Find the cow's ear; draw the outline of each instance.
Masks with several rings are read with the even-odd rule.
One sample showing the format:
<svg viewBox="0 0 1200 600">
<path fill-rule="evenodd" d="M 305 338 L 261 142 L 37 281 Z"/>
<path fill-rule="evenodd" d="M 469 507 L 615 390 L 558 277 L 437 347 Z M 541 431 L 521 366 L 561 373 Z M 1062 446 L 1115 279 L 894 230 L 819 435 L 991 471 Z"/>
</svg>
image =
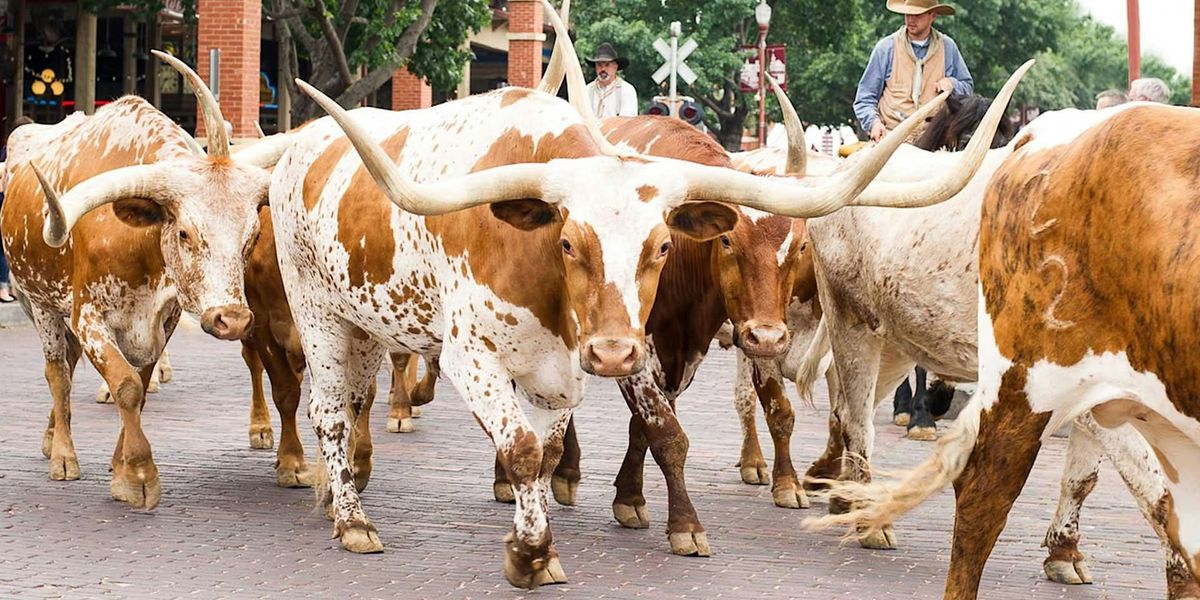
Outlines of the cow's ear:
<svg viewBox="0 0 1200 600">
<path fill-rule="evenodd" d="M 116 201 L 112 206 L 116 215 L 122 222 L 135 227 L 145 227 L 162 223 L 166 220 L 166 213 L 164 208 L 153 201 L 135 198 Z"/>
<path fill-rule="evenodd" d="M 707 241 L 732 230 L 736 225 L 738 216 L 735 210 L 724 204 L 713 202 L 687 202 L 671 211 L 666 222 L 670 228 L 698 241 Z"/>
<path fill-rule="evenodd" d="M 559 212 L 555 207 L 541 200 L 535 199 L 521 199 L 499 202 L 490 204 L 491 211 L 495 217 L 523 231 L 531 231 L 561 220 Z"/>
</svg>

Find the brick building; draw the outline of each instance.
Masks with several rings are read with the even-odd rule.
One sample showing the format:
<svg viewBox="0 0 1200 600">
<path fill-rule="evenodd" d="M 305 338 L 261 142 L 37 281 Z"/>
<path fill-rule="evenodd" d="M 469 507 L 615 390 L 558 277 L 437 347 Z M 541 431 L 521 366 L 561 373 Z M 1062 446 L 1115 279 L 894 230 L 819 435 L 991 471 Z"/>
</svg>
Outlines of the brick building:
<svg viewBox="0 0 1200 600">
<path fill-rule="evenodd" d="M 124 8 L 93 16 L 85 12 L 77 0 L 0 0 L 0 96 L 5 100 L 2 128 L 5 135 L 16 118 L 26 113 L 39 122 L 52 123 L 79 109 L 87 112 L 124 94 L 138 94 L 148 99 L 190 131 L 197 126 L 194 99 L 174 70 L 161 67 L 148 51 L 159 47 L 179 56 L 193 66 L 217 93 L 226 119 L 232 123 L 235 137 L 254 136 L 257 122 L 267 133 L 289 128 L 287 87 L 278 85 L 278 52 L 273 25 L 263 19 L 261 0 L 198 0 L 198 19 L 196 24 L 185 23 L 178 0 L 148 20 Z M 553 33 L 548 34 L 540 0 L 491 0 L 492 25 L 467 39 L 474 56 L 457 90 L 435 90 L 402 68 L 366 103 L 386 108 L 401 109 L 425 107 L 450 98 L 486 91 L 501 85 L 535 86 L 550 55 Z"/>
</svg>

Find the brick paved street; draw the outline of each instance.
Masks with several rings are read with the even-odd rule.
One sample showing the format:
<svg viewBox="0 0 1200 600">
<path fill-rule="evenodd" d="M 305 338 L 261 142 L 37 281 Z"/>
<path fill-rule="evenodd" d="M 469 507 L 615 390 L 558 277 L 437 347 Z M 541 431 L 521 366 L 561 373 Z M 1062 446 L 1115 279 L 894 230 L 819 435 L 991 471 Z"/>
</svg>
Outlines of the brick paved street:
<svg viewBox="0 0 1200 600">
<path fill-rule="evenodd" d="M 52 482 L 39 446 L 50 404 L 37 339 L 28 326 L 0 330 L 0 597 L 313 598 L 469 598 L 526 595 L 509 587 L 500 572 L 503 536 L 511 527 L 512 510 L 491 500 L 492 455 L 489 443 L 445 381 L 412 434 L 387 434 L 383 402 L 375 407 L 375 471 L 364 502 L 387 548 L 384 554 L 360 556 L 341 550 L 323 516 L 314 513 L 311 492 L 275 487 L 272 451 L 250 450 L 247 437 L 249 384 L 238 346 L 195 333 L 179 333 L 170 346 L 177 379 L 149 399 L 143 420 L 164 482 L 162 502 L 154 512 L 132 511 L 109 498 L 107 464 L 119 427 L 115 408 L 92 402 L 98 378 L 90 366 L 81 366 L 74 392 L 74 433 L 84 478 L 73 482 Z M 949 552 L 953 494 L 948 491 L 897 524 L 899 551 L 870 551 L 838 544 L 839 532 L 809 533 L 798 527 L 802 518 L 826 510 L 819 500 L 809 511 L 774 508 L 769 488 L 742 485 L 736 467 L 740 432 L 731 404 L 733 355 L 716 350 L 678 406 L 691 440 L 689 486 L 716 555 L 708 559 L 671 556 L 663 528 L 666 512 L 661 474 L 648 460 L 647 495 L 652 522 L 650 530 L 622 530 L 611 517 L 611 483 L 623 452 L 628 412 L 613 383 L 594 379 L 578 419 L 584 474 L 577 507 L 552 506 L 553 529 L 571 583 L 533 592 L 541 597 L 800 598 L 940 598 Z M 1166 591 L 1157 541 L 1108 465 L 1084 513 L 1082 529 L 1096 584 L 1069 588 L 1043 579 L 1039 544 L 1055 504 L 1065 440 L 1054 438 L 1047 445 L 990 561 L 981 592 L 984 598 L 1163 598 Z M 918 462 L 932 446 L 904 440 L 882 410 L 878 418 L 877 469 L 895 469 Z M 798 466 L 808 464 L 824 445 L 825 403 L 819 398 L 817 410 L 799 406 L 793 452 Z M 301 429 L 310 458 L 314 447 L 311 429 L 302 417 Z M 763 449 L 771 448 L 763 426 Z"/>
</svg>

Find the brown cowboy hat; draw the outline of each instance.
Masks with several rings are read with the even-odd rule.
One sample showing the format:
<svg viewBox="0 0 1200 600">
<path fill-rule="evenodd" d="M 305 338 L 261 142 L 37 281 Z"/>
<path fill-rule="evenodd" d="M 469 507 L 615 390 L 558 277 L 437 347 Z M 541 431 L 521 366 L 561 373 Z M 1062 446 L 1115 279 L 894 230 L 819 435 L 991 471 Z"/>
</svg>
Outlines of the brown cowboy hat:
<svg viewBox="0 0 1200 600">
<path fill-rule="evenodd" d="M 629 66 L 629 59 L 625 57 L 619 56 L 610 43 L 605 42 L 599 45 L 592 57 L 585 59 L 592 64 L 607 61 L 616 63 L 620 71 Z"/>
<path fill-rule="evenodd" d="M 955 8 L 947 4 L 942 4 L 937 0 L 887 0 L 887 8 L 891 11 L 899 14 L 910 15 L 918 15 L 925 14 L 932 11 L 939 15 L 953 15 L 955 12 Z"/>
</svg>

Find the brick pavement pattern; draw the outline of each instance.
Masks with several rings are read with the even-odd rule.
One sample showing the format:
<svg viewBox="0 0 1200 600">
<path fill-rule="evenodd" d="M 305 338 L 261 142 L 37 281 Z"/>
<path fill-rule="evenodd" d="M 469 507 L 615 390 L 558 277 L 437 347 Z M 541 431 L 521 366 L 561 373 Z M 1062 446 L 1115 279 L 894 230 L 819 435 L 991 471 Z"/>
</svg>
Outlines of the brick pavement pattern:
<svg viewBox="0 0 1200 600">
<path fill-rule="evenodd" d="M 491 500 L 492 449 L 460 399 L 444 381 L 412 434 L 387 434 L 383 393 L 374 411 L 375 469 L 363 501 L 387 549 L 380 555 L 356 555 L 342 550 L 308 491 L 275 487 L 273 451 L 251 450 L 246 442 L 250 385 L 237 345 L 192 332 L 177 333 L 170 346 L 176 379 L 148 400 L 143 419 L 162 476 L 163 498 L 155 512 L 134 511 L 109 498 L 107 465 L 120 423 L 114 407 L 92 402 L 98 378 L 86 363 L 80 366 L 72 396 L 75 440 L 83 474 L 78 482 L 51 482 L 39 447 L 50 404 L 38 342 L 31 327 L 0 329 L 0 598 L 467 598 L 524 596 L 501 576 L 502 538 L 511 527 L 512 507 Z M 897 524 L 900 550 L 873 551 L 839 543 L 839 532 L 808 533 L 800 528 L 801 519 L 827 509 L 824 500 L 803 511 L 775 508 L 769 488 L 743 485 L 735 466 L 741 436 L 732 406 L 733 354 L 715 349 L 678 406 L 691 442 L 688 470 L 689 487 L 716 554 L 709 559 L 671 556 L 663 527 L 667 510 L 661 476 L 648 458 L 646 495 L 652 522 L 649 530 L 622 530 L 611 517 L 612 481 L 624 452 L 628 412 L 613 382 L 593 379 L 577 421 L 585 471 L 576 507 L 551 506 L 553 531 L 571 583 L 532 592 L 544 598 L 940 598 L 949 554 L 954 498 L 948 490 Z M 1090 586 L 1063 586 L 1043 579 L 1039 544 L 1056 504 L 1065 439 L 1049 440 L 987 567 L 980 594 L 984 598 L 1144 599 L 1165 597 L 1159 543 L 1108 465 L 1083 514 L 1083 543 L 1097 583 Z M 906 440 L 883 409 L 877 417 L 877 469 L 897 469 L 917 463 L 932 446 Z M 825 443 L 826 395 L 819 389 L 816 409 L 798 404 L 793 450 L 798 468 L 814 459 Z M 301 431 L 310 458 L 315 448 L 311 429 L 302 415 Z M 771 452 L 766 426 L 759 427 L 763 448 Z"/>
</svg>

